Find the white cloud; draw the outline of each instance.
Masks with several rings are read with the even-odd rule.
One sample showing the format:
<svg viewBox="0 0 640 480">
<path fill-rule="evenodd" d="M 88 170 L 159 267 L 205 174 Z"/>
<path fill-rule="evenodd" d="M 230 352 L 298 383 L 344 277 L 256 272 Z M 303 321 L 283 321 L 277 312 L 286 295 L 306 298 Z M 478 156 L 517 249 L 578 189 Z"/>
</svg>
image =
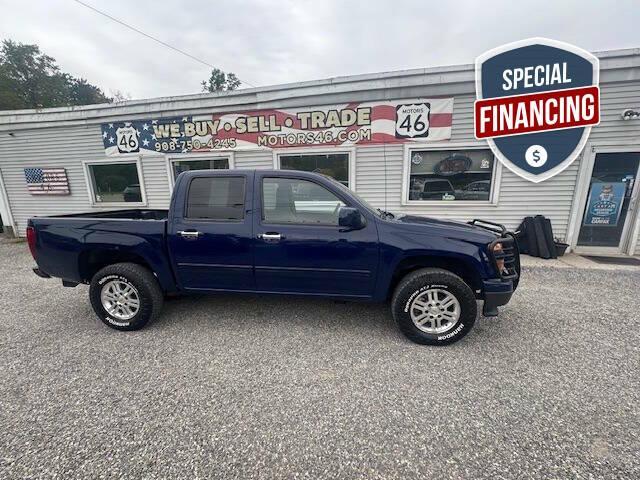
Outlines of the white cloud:
<svg viewBox="0 0 640 480">
<path fill-rule="evenodd" d="M 240 78 L 259 86 L 351 74 L 472 62 L 477 55 L 500 44 L 532 36 L 545 36 L 569 42 L 590 50 L 598 50 L 640 46 L 637 34 L 640 12 L 637 1 L 602 2 L 566 1 L 478 2 L 473 0 L 444 2 L 406 1 L 256 1 L 204 1 L 175 2 L 113 0 L 108 3 L 86 0 L 96 7 L 138 28 L 227 71 L 235 72 Z M 0 28 L 4 36 L 25 43 L 37 43 L 44 52 L 55 57 L 62 69 L 76 76 L 82 76 L 107 91 L 120 90 L 139 98 L 192 93 L 200 91 L 200 81 L 208 77 L 208 68 L 119 25 L 70 0 L 19 2 L 1 0 Z"/>
</svg>

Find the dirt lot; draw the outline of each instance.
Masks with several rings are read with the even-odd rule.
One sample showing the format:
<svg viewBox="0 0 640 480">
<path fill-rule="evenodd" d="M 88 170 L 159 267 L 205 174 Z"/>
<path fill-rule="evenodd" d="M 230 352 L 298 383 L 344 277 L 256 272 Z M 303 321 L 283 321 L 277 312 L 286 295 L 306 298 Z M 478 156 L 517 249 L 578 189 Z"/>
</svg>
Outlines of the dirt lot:
<svg viewBox="0 0 640 480">
<path fill-rule="evenodd" d="M 0 478 L 321 478 L 640 478 L 640 271 L 527 268 L 519 291 L 498 319 L 480 318 L 473 332 L 457 344 L 443 348 L 416 346 L 398 334 L 386 306 L 270 297 L 215 296 L 169 301 L 161 318 L 142 332 L 114 332 L 95 320 L 87 298 L 87 288 L 63 289 L 58 281 L 39 279 L 28 271 L 33 264 L 24 244 L 0 244 Z"/>
</svg>

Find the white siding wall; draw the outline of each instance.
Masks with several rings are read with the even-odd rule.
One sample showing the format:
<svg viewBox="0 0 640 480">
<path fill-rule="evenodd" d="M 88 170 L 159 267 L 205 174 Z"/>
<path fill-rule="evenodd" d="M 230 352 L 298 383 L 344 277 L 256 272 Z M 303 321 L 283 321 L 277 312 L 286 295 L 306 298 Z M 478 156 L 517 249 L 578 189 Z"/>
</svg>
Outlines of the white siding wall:
<svg viewBox="0 0 640 480">
<path fill-rule="evenodd" d="M 162 155 L 156 156 L 142 156 L 142 162 L 143 180 L 144 182 L 148 208 L 157 209 L 168 209 L 171 195 L 166 157 Z"/>
<path fill-rule="evenodd" d="M 573 198 L 574 186 L 578 168 L 577 163 L 555 177 L 540 184 L 534 184 L 522 179 L 503 167 L 502 178 L 499 186 L 500 194 L 497 206 L 481 202 L 476 205 L 457 205 L 453 202 L 443 202 L 437 205 L 401 205 L 404 148 L 400 146 L 387 146 L 386 150 L 382 147 L 360 147 L 357 153 L 357 191 L 375 206 L 404 213 L 438 217 L 466 221 L 476 218 L 481 218 L 503 223 L 509 228 L 516 228 L 524 216 L 539 214 L 547 216 L 552 222 L 555 236 L 561 237 L 565 235 Z M 386 189 L 384 179 L 386 175 Z M 496 168 L 502 168 L 497 164 Z"/>
<path fill-rule="evenodd" d="M 27 219 L 35 215 L 49 215 L 89 211 L 96 208 L 91 206 L 82 161 L 105 159 L 99 127 L 100 119 L 89 125 L 57 127 L 15 131 L 14 137 L 3 133 L 0 137 L 0 166 L 11 208 L 20 235 L 24 235 Z M 482 218 L 502 222 L 510 228 L 516 227 L 525 215 L 542 214 L 551 219 L 556 236 L 564 238 L 567 232 L 580 160 L 552 179 L 536 184 L 521 179 L 506 169 L 502 169 L 499 200 L 497 205 L 482 204 L 470 206 L 447 203 L 440 205 L 401 205 L 404 148 L 396 145 L 357 147 L 356 152 L 356 179 L 357 191 L 375 206 L 402 212 L 464 220 Z M 590 139 L 592 144 L 616 142 L 637 144 L 640 150 L 640 121 L 621 121 L 620 114 L 624 107 L 640 106 L 640 83 L 636 80 L 601 84 L 602 100 L 602 123 L 593 129 Z M 30 166 L 35 167 L 53 166 L 66 167 L 72 195 L 56 197 L 32 196 L 28 194 L 23 169 Z M 142 167 L 149 208 L 168 208 L 170 192 L 165 156 L 143 157 Z M 475 142 L 473 135 L 473 83 L 453 85 L 452 90 L 459 93 L 455 96 L 452 135 L 451 142 Z M 273 156 L 270 150 L 235 152 L 235 168 L 273 168 Z M 387 98 L 401 98 L 408 93 L 390 91 Z M 423 91 L 410 94 L 428 96 L 434 93 L 425 87 Z M 324 103 L 329 104 L 334 101 L 329 96 Z"/>
<path fill-rule="evenodd" d="M 82 162 L 86 160 L 105 160 L 99 125 L 43 129 L 18 132 L 13 136 L 4 134 L 0 142 L 0 170 L 5 184 L 10 206 L 19 235 L 24 235 L 28 219 L 33 216 L 42 216 L 83 212 L 119 208 L 107 205 L 99 207 L 92 206 L 87 186 Z M 166 158 L 164 155 L 142 157 L 142 170 L 148 208 L 168 209 L 171 195 Z M 24 172 L 25 167 L 62 167 L 66 168 L 72 195 L 64 196 L 33 196 L 28 193 Z M 271 151 L 235 152 L 235 168 L 273 168 L 273 157 Z"/>
<path fill-rule="evenodd" d="M 10 206 L 19 235 L 24 235 L 28 218 L 35 215 L 41 216 L 88 211 L 90 203 L 82 164 L 83 160 L 104 158 L 104 153 L 99 126 L 68 129 L 51 128 L 17 133 L 13 136 L 4 135 L 0 143 L 0 165 Z M 32 196 L 28 192 L 23 169 L 27 167 L 44 167 L 66 167 L 70 186 L 71 196 Z"/>
<path fill-rule="evenodd" d="M 99 125 L 78 127 L 50 128 L 16 133 L 13 137 L 4 138 L 0 143 L 0 167 L 9 199 L 10 206 L 19 235 L 24 235 L 28 218 L 36 215 L 41 216 L 120 208 L 107 205 L 99 207 L 92 207 L 86 181 L 82 162 L 86 160 L 105 160 Z M 24 172 L 24 167 L 66 167 L 71 193 L 67 196 L 33 196 L 28 193 Z M 168 208 L 170 194 L 166 164 L 164 156 L 143 157 L 142 168 L 148 208 Z"/>
<path fill-rule="evenodd" d="M 578 170 L 578 160 L 563 172 L 550 180 L 537 184 L 524 180 L 496 163 L 496 168 L 502 168 L 501 182 L 497 186 L 500 191 L 499 200 L 496 206 L 481 202 L 477 205 L 457 205 L 453 202 L 444 202 L 439 205 L 402 205 L 402 192 L 404 147 L 395 145 L 360 147 L 357 152 L 357 190 L 375 206 L 411 214 L 434 216 L 464 221 L 476 218 L 482 218 L 503 223 L 509 228 L 516 228 L 524 216 L 539 214 L 547 216 L 552 222 L 555 236 L 565 237 L 573 196 L 573 192 Z M 473 139 L 473 95 L 455 97 L 452 135 L 451 142 L 461 142 L 473 144 L 484 144 Z"/>
<path fill-rule="evenodd" d="M 404 153 L 403 146 L 389 145 L 385 146 L 360 147 L 356 150 L 357 191 L 375 206 L 405 213 L 435 216 L 465 221 L 475 218 L 482 218 L 503 223 L 509 228 L 516 228 L 526 215 L 543 214 L 551 220 L 555 236 L 562 238 L 566 237 L 581 157 L 564 171 L 553 178 L 537 184 L 522 179 L 507 169 L 502 167 L 501 183 L 497 186 L 500 191 L 497 205 L 481 204 L 476 206 L 458 205 L 453 202 L 444 202 L 440 205 L 401 205 Z M 593 129 L 590 138 L 592 144 L 617 142 L 624 143 L 636 143 L 640 151 L 640 122 L 623 121 L 620 115 L 623 109 L 633 105 L 640 105 L 640 87 L 637 81 L 602 85 L 601 112 L 601 124 Z M 451 142 L 479 143 L 473 137 L 473 94 L 455 97 Z M 640 253 L 640 243 L 636 253 Z"/>
<path fill-rule="evenodd" d="M 235 168 L 242 169 L 269 169 L 273 168 L 273 155 L 271 150 L 257 150 L 255 151 L 240 151 L 235 153 Z"/>
</svg>

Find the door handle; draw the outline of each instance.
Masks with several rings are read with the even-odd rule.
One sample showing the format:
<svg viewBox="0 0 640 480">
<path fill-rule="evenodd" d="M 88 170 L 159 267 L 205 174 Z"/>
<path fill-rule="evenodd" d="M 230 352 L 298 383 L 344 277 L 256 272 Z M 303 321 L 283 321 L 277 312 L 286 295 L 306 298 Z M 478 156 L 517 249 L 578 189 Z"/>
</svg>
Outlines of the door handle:
<svg viewBox="0 0 640 480">
<path fill-rule="evenodd" d="M 275 242 L 279 241 L 284 238 L 284 236 L 278 233 L 274 233 L 270 232 L 269 233 L 259 234 L 256 236 L 260 239 L 267 241 Z"/>
<path fill-rule="evenodd" d="M 188 240 L 194 240 L 198 238 L 201 234 L 201 232 L 197 231 L 178 231 L 177 234 Z"/>
</svg>

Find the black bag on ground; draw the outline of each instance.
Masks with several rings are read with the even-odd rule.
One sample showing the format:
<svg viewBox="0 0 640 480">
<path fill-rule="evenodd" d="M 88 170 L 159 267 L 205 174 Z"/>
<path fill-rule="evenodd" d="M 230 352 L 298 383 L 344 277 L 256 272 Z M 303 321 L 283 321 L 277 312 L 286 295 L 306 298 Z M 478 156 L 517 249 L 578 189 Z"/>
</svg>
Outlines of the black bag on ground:
<svg viewBox="0 0 640 480">
<path fill-rule="evenodd" d="M 551 222 L 550 220 L 541 215 L 537 215 L 534 217 L 525 217 L 518 228 L 517 238 L 520 252 L 533 256 L 548 259 L 557 257 Z"/>
</svg>

